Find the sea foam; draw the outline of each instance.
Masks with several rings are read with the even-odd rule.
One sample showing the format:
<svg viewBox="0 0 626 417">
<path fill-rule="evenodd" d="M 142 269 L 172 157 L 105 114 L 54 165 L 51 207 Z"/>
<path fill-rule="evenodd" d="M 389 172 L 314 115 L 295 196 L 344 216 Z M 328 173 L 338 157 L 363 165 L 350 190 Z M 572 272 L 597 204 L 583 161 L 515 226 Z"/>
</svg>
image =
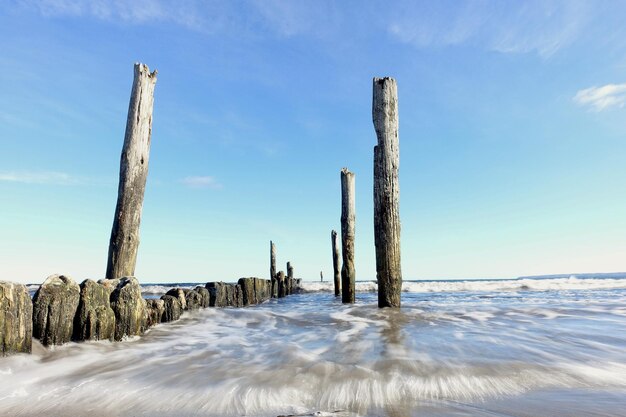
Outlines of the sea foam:
<svg viewBox="0 0 626 417">
<path fill-rule="evenodd" d="M 567 278 L 539 279 L 526 278 L 522 279 L 502 280 L 469 280 L 403 281 L 402 292 L 419 293 L 446 292 L 500 292 L 566 290 L 624 289 L 626 289 L 626 278 L 579 278 L 574 275 Z M 303 281 L 302 285 L 304 292 L 334 292 L 334 284 L 331 282 Z M 377 292 L 377 285 L 376 281 L 359 281 L 354 284 L 357 292 Z"/>
</svg>

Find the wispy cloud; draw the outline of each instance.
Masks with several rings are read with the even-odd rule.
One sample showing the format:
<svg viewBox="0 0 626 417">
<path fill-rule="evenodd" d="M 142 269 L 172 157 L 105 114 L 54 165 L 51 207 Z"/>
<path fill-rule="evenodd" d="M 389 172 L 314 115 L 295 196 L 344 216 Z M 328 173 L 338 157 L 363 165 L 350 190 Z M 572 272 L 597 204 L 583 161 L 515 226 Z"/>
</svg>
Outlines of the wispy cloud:
<svg viewBox="0 0 626 417">
<path fill-rule="evenodd" d="M 65 185 L 77 185 L 85 183 L 84 179 L 76 177 L 66 173 L 50 171 L 17 171 L 13 172 L 0 172 L 0 182 L 5 182 L 29 184 Z"/>
<path fill-rule="evenodd" d="M 179 180 L 182 184 L 190 188 L 198 188 L 221 189 L 223 185 L 217 181 L 214 177 L 210 176 L 189 176 Z"/>
<path fill-rule="evenodd" d="M 249 35 L 258 30 L 271 33 L 282 37 L 290 37 L 303 34 L 318 35 L 324 32 L 336 15 L 331 2 L 294 2 L 275 0 L 255 0 L 245 3 L 232 1 L 206 0 L 135 0 L 131 1 L 117 0 L 19 0 L 18 4 L 25 10 L 34 11 L 46 17 L 57 17 L 94 18 L 103 21 L 138 25 L 156 23 L 172 23 L 199 32 L 213 34 L 221 34 L 230 33 L 238 36 Z"/>
<path fill-rule="evenodd" d="M 191 0 L 173 2 L 160 0 L 135 0 L 131 1 L 109 0 L 23 0 L 19 4 L 24 8 L 39 11 L 43 16 L 58 17 L 90 17 L 107 21 L 119 21 L 136 24 L 143 24 L 153 22 L 170 22 L 193 29 L 204 30 L 211 26 L 206 24 L 211 23 L 216 26 L 216 21 L 206 21 L 199 8 L 204 3 L 204 9 L 212 9 L 208 3 Z"/>
<path fill-rule="evenodd" d="M 336 3 L 326 1 L 302 2 L 275 0 L 253 0 L 254 9 L 254 13 L 258 15 L 262 24 L 275 33 L 283 37 L 291 37 L 301 35 L 311 35 L 317 37 L 321 37 L 328 33 L 334 32 L 340 26 L 340 22 L 343 18 L 340 8 Z"/>
<path fill-rule="evenodd" d="M 331 39 L 335 42 L 376 34 L 387 34 L 397 41 L 420 47 L 432 47 L 465 44 L 470 44 L 493 51 L 505 53 L 535 53 L 543 57 L 549 57 L 581 36 L 590 21 L 596 18 L 597 4 L 584 0 L 530 0 L 523 2 L 499 2 L 475 0 L 460 0 L 429 2 L 416 2 L 412 0 L 396 0 L 391 8 L 381 1 L 359 2 L 357 8 L 353 2 L 337 2 L 321 0 L 313 2 L 270 0 L 252 0 L 248 2 L 197 0 L 170 1 L 166 0 L 20 0 L 22 7 L 49 17 L 88 17 L 106 21 L 133 24 L 170 23 L 204 33 L 253 37 L 269 35 L 287 38 L 301 36 Z"/>
<path fill-rule="evenodd" d="M 389 33 L 399 41 L 421 47 L 449 46 L 468 43 L 490 50 L 503 53 L 535 53 L 544 58 L 549 57 L 562 48 L 574 42 L 590 19 L 590 11 L 587 3 L 580 1 L 551 1 L 542 0 L 514 3 L 506 2 L 500 3 L 473 1 L 440 2 L 434 3 L 410 4 L 403 8 L 398 8 L 398 13 L 390 17 L 390 22 L 387 27 Z"/>
<path fill-rule="evenodd" d="M 609 84 L 599 87 L 596 86 L 578 91 L 573 98 L 574 102 L 582 106 L 587 106 L 597 112 L 614 107 L 623 107 L 626 102 L 626 83 L 623 84 Z"/>
</svg>

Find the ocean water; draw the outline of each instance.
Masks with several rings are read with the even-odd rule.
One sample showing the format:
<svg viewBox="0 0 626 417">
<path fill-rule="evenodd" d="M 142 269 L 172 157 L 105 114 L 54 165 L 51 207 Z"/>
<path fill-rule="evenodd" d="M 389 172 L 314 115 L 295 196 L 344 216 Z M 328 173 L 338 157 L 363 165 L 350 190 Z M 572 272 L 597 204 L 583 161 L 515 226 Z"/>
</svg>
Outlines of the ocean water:
<svg viewBox="0 0 626 417">
<path fill-rule="evenodd" d="M 357 304 L 344 305 L 332 295 L 332 283 L 305 282 L 305 293 L 247 308 L 208 309 L 185 314 L 180 321 L 156 326 L 143 336 L 118 343 L 101 342 L 73 343 L 47 350 L 36 343 L 33 354 L 0 358 L 0 416 L 283 416 L 626 416 L 626 278 L 580 278 L 404 282 L 401 310 L 377 309 L 374 282 L 357 282 Z M 144 286 L 146 295 L 157 296 L 168 289 L 167 285 Z"/>
</svg>

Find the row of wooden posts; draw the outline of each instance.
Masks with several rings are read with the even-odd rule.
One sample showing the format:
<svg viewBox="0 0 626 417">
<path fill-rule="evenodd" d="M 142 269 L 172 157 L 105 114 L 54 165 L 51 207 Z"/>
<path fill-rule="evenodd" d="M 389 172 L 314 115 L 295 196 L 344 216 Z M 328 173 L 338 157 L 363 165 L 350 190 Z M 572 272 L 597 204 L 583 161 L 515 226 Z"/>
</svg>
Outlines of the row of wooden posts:
<svg viewBox="0 0 626 417">
<path fill-rule="evenodd" d="M 400 246 L 399 189 L 398 175 L 399 158 L 397 83 L 393 78 L 386 77 L 373 79 L 373 95 L 372 116 L 378 142 L 374 149 L 374 176 L 373 187 L 374 209 L 374 233 L 376 253 L 376 264 L 378 288 L 378 307 L 400 307 L 402 282 Z M 331 230 L 331 238 L 335 296 L 342 295 L 342 303 L 355 303 L 355 297 L 355 223 L 356 219 L 355 202 L 355 174 L 344 167 L 341 171 L 341 217 L 342 263 L 341 270 L 336 230 Z"/>
<path fill-rule="evenodd" d="M 286 277 L 284 271 L 276 271 L 276 247 L 272 240 L 270 243 L 270 279 L 273 286 L 275 282 L 280 282 L 286 278 L 290 281 L 294 280 L 294 269 L 289 260 L 286 265 L 287 269 L 287 273 Z"/>
<path fill-rule="evenodd" d="M 184 311 L 191 311 L 209 307 L 243 307 L 262 303 L 272 298 L 282 298 L 298 291 L 300 283 L 297 279 L 284 277 L 284 273 L 279 273 L 275 281 L 258 278 L 240 278 L 237 283 L 211 282 L 191 288 L 173 288 L 158 299 L 143 299 L 140 284 L 135 277 L 126 277 L 119 279 L 85 280 L 79 285 L 72 278 L 62 275 L 52 275 L 39 287 L 32 300 L 26 287 L 22 284 L 0 281 L 0 356 L 16 353 L 30 353 L 32 349 L 32 338 L 38 339 L 44 346 L 59 345 L 72 341 L 77 342 L 96 340 L 120 341 L 126 337 L 142 335 L 149 328 L 158 324 L 178 320 Z"/>
</svg>

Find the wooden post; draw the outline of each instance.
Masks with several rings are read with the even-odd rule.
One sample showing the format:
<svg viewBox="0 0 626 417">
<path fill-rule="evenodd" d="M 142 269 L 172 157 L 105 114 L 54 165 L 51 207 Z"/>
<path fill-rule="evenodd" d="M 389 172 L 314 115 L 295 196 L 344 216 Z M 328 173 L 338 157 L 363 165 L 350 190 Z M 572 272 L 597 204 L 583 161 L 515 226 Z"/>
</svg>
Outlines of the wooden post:
<svg viewBox="0 0 626 417">
<path fill-rule="evenodd" d="M 342 303 L 355 303 L 355 278 L 354 255 L 355 225 L 355 175 L 346 168 L 342 168 L 341 173 L 342 207 L 341 216 L 342 251 L 343 263 L 341 275 L 342 277 Z"/>
<path fill-rule="evenodd" d="M 287 262 L 287 269 L 286 290 L 286 295 L 290 295 L 292 294 L 292 290 L 294 278 L 294 274 L 293 267 L 290 262 Z"/>
<path fill-rule="evenodd" d="M 341 295 L 341 283 L 340 266 L 339 251 L 337 239 L 337 232 L 334 230 L 331 231 L 332 255 L 333 260 L 334 282 L 334 288 L 336 297 Z"/>
<path fill-rule="evenodd" d="M 277 296 L 278 298 L 282 298 L 286 296 L 285 275 L 283 271 L 278 271 L 276 278 L 278 291 L 277 289 Z"/>
<path fill-rule="evenodd" d="M 154 90 L 157 78 L 157 70 L 151 73 L 145 64 L 136 63 L 134 67 L 134 78 L 129 106 L 124 142 L 121 157 L 118 196 L 113 225 L 111 233 L 106 274 L 106 278 L 113 279 L 128 276 L 134 276 L 139 240 L 139 231 L 144 194 L 148 171 L 148 165 L 152 125 L 153 102 Z"/>
<path fill-rule="evenodd" d="M 270 240 L 270 271 L 271 289 L 272 297 L 276 298 L 278 295 L 277 272 L 276 271 L 276 248 L 274 243 Z"/>
<path fill-rule="evenodd" d="M 400 307 L 402 282 L 400 247 L 399 188 L 398 175 L 399 159 L 397 84 L 393 78 L 373 78 L 373 96 L 372 115 L 378 143 L 374 148 L 374 232 L 376 252 L 376 263 L 378 286 L 378 307 Z"/>
<path fill-rule="evenodd" d="M 275 281 L 276 277 L 276 249 L 275 245 L 271 240 L 270 242 L 270 279 Z"/>
</svg>

